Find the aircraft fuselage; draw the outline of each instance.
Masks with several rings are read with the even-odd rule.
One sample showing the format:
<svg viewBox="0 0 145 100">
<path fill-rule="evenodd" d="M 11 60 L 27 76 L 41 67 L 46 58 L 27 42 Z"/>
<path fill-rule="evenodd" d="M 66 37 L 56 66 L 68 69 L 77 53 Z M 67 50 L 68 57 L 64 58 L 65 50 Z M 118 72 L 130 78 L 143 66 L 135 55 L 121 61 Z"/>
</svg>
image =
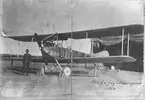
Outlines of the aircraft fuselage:
<svg viewBox="0 0 145 100">
<path fill-rule="evenodd" d="M 42 51 L 42 56 L 46 58 L 44 59 L 48 59 L 53 57 L 57 59 L 60 58 L 70 59 L 71 57 L 72 52 L 73 52 L 73 57 L 85 57 L 85 53 L 83 53 L 76 51 L 72 50 L 72 51 L 71 53 L 71 49 L 69 48 L 65 48 L 57 46 L 46 46 L 42 47 L 41 53 Z M 46 57 L 44 56 L 49 55 Z M 49 57 L 50 56 L 52 57 Z"/>
</svg>

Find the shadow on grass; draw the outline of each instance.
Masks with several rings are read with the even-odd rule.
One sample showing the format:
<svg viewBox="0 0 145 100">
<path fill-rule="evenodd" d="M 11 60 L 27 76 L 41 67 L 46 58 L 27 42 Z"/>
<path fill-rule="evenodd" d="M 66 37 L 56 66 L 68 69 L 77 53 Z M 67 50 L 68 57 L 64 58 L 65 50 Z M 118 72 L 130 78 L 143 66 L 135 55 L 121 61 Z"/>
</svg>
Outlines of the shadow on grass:
<svg viewBox="0 0 145 100">
<path fill-rule="evenodd" d="M 9 71 L 15 74 L 21 75 L 25 75 L 23 73 L 23 67 L 17 66 L 12 66 L 3 68 L 5 71 Z M 81 76 L 88 75 L 88 72 L 86 71 L 72 71 L 71 77 L 72 76 Z M 36 75 L 38 70 L 40 69 L 34 68 L 29 68 L 28 71 L 29 74 L 33 74 Z M 45 72 L 46 75 L 54 75 L 59 76 L 59 73 L 61 72 L 57 71 L 53 71 L 49 72 Z"/>
</svg>

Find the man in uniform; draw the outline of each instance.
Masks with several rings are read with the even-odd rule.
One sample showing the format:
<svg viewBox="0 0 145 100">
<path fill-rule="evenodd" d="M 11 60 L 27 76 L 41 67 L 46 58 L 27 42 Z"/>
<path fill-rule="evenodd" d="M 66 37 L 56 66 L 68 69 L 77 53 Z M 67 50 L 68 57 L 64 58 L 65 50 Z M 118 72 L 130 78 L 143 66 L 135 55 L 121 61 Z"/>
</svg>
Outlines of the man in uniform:
<svg viewBox="0 0 145 100">
<path fill-rule="evenodd" d="M 26 49 L 26 52 L 23 57 L 23 72 L 25 76 L 25 74 L 28 75 L 28 72 L 31 61 L 31 54 L 30 56 L 29 51 L 30 50 Z"/>
</svg>

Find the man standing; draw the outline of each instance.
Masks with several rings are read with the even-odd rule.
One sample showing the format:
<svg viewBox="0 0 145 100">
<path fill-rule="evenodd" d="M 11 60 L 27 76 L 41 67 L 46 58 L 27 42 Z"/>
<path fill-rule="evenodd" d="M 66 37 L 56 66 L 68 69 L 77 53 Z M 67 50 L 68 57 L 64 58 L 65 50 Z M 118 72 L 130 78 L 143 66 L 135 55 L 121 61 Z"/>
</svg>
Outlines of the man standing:
<svg viewBox="0 0 145 100">
<path fill-rule="evenodd" d="M 30 50 L 26 49 L 26 52 L 23 57 L 23 72 L 25 76 L 25 74 L 28 75 L 28 72 L 31 61 L 31 54 L 30 56 L 29 51 Z"/>
</svg>

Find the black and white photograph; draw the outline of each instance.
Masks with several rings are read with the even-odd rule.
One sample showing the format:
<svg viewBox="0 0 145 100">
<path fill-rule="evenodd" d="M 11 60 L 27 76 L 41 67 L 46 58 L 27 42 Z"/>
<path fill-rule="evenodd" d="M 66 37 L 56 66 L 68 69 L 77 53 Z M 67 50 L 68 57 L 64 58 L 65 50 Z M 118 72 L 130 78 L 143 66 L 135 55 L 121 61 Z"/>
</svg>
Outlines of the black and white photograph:
<svg viewBox="0 0 145 100">
<path fill-rule="evenodd" d="M 143 100 L 145 97 L 144 61 L 144 32 L 145 0 L 0 0 L 0 100 L 74 100 Z"/>
</svg>

